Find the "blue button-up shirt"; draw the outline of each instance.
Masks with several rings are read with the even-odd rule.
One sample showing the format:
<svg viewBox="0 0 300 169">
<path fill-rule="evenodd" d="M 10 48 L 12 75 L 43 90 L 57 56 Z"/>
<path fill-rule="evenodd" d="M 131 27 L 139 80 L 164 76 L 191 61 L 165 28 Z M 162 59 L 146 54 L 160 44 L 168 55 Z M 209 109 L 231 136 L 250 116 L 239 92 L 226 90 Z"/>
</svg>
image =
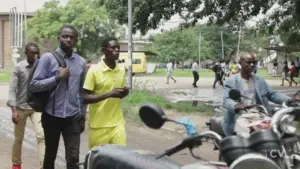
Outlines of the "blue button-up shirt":
<svg viewBox="0 0 300 169">
<path fill-rule="evenodd" d="M 59 65 L 57 61 L 53 55 L 49 52 L 42 55 L 35 71 L 31 82 L 31 86 L 33 91 L 38 92 L 49 90 L 57 85 L 55 90 L 50 97 L 50 99 L 45 109 L 45 112 L 52 115 L 57 117 L 64 118 L 75 115 L 77 113 L 81 112 L 82 105 L 78 102 L 78 98 L 81 96 L 82 88 L 82 83 L 86 74 L 87 66 L 85 59 L 74 52 L 71 57 L 65 57 L 66 54 L 59 47 L 55 50 L 63 57 L 67 67 L 70 71 L 70 75 L 68 79 L 64 80 L 56 81 L 55 77 L 58 73 L 59 69 Z M 54 97 L 55 93 L 55 102 L 53 105 Z"/>
</svg>

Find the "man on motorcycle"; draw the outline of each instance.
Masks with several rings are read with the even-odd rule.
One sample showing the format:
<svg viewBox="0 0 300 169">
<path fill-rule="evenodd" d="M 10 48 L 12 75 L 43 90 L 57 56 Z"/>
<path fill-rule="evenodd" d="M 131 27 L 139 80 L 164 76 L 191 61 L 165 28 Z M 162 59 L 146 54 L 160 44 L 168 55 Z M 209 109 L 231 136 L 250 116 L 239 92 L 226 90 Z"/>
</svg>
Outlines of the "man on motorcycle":
<svg viewBox="0 0 300 169">
<path fill-rule="evenodd" d="M 268 111 L 270 111 L 269 102 L 270 101 L 277 104 L 281 104 L 286 101 L 290 99 L 289 97 L 272 90 L 271 88 L 263 78 L 253 73 L 254 67 L 257 62 L 254 54 L 248 53 L 242 53 L 239 58 L 239 62 L 241 66 L 241 72 L 237 74 L 232 76 L 225 82 L 224 87 L 223 108 L 227 109 L 223 124 L 222 125 L 225 136 L 233 135 L 235 125 L 236 121 L 236 113 L 247 108 L 248 105 L 253 104 L 259 104 L 265 106 Z M 235 89 L 241 92 L 242 95 L 247 97 L 251 99 L 251 100 L 243 98 L 239 100 L 233 100 L 229 98 L 229 93 L 230 89 Z"/>
</svg>

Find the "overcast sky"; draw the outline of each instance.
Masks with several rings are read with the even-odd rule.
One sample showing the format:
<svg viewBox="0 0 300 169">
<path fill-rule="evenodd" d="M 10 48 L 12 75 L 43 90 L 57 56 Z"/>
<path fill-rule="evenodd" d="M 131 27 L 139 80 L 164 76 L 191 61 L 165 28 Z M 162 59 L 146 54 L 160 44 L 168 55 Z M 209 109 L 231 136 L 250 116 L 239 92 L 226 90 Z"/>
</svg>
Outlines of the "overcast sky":
<svg viewBox="0 0 300 169">
<path fill-rule="evenodd" d="M 24 2 L 26 2 L 26 11 L 29 12 L 33 12 L 43 6 L 44 2 L 48 1 L 50 0 L 9 0 L 6 2 L 1 4 L 0 7 L 0 12 L 9 12 L 11 7 L 17 7 L 17 10 L 21 12 L 22 11 L 24 11 Z M 167 30 L 174 27 L 177 27 L 179 23 L 180 19 L 180 17 L 178 16 L 173 16 L 171 20 L 170 21 L 165 23 L 159 30 L 162 28 L 163 29 L 167 29 Z M 63 4 L 64 4 L 68 1 L 66 0 L 58 0 Z M 155 31 L 150 31 L 153 32 L 157 32 Z M 5 0 L 0 0 L 3 1 Z"/>
<path fill-rule="evenodd" d="M 24 11 L 24 2 L 26 2 L 26 11 L 29 12 L 33 12 L 43 6 L 44 2 L 48 1 L 50 0 L 7 0 L 9 1 L 4 0 L 0 0 L 1 1 L 6 1 L 6 2 L 1 4 L 0 7 L 0 12 L 9 12 L 10 8 L 15 7 L 17 7 L 17 11 Z M 149 31 L 149 33 L 153 33 L 160 32 L 161 29 L 168 30 L 172 28 L 177 27 L 180 23 L 181 18 L 177 15 L 176 15 L 172 17 L 170 21 L 164 22 L 164 23 L 159 29 L 151 31 Z M 58 0 L 62 3 L 60 4 L 65 4 L 68 0 Z M 251 25 L 256 23 L 254 23 L 252 21 Z M 257 19 L 256 17 L 255 21 Z M 259 18 L 262 16 L 258 17 Z"/>
</svg>

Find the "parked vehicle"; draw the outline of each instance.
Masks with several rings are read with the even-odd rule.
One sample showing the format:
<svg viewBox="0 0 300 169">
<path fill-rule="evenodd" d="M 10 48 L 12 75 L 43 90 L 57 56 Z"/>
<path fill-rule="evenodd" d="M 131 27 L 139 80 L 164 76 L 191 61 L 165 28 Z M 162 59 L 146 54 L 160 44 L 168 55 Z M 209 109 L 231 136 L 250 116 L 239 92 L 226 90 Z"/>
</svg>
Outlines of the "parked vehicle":
<svg viewBox="0 0 300 169">
<path fill-rule="evenodd" d="M 263 129 L 270 129 L 271 127 L 271 122 L 272 114 L 268 112 L 266 108 L 264 106 L 254 104 L 256 105 L 249 105 L 247 109 L 247 110 L 242 111 L 240 112 L 240 116 L 237 118 L 234 130 L 234 135 L 238 135 L 246 137 L 249 137 L 252 132 Z M 209 121 L 205 124 L 209 127 L 209 129 L 216 132 L 222 136 L 223 137 L 225 137 L 222 127 L 222 123 L 224 119 L 224 116 L 219 117 L 215 116 L 212 116 Z M 229 97 L 235 100 L 237 100 L 241 98 L 242 97 L 246 98 L 248 97 L 242 96 L 240 92 L 234 89 L 232 89 L 229 93 Z"/>
<path fill-rule="evenodd" d="M 297 120 L 299 119 L 300 115 L 299 100 L 300 102 L 300 90 L 293 96 L 293 101 L 289 101 L 283 104 L 280 108 L 276 110 L 273 116 L 271 115 L 274 113 L 268 113 L 264 107 L 260 106 L 265 116 L 270 116 L 272 121 L 259 121 L 251 126 L 243 126 L 250 129 L 250 135 L 248 135 L 249 139 L 252 140 L 253 135 L 262 132 L 268 131 L 272 131 L 276 135 L 279 140 L 281 145 L 280 149 L 276 150 L 284 159 L 284 163 L 280 164 L 281 168 L 292 169 L 296 168 L 300 168 L 300 155 L 299 157 L 300 149 L 299 138 L 297 135 L 297 127 L 298 123 Z M 213 132 L 217 130 L 214 129 L 218 129 L 217 131 L 222 130 L 221 126 L 221 122 L 214 121 L 214 118 L 211 118 L 207 124 Z M 245 97 L 240 95 L 239 91 L 232 89 L 229 94 L 229 97 L 235 100 L 240 97 Z M 221 151 L 221 145 L 216 145 L 215 150 L 219 149 Z M 249 108 L 258 107 L 258 105 L 250 105 Z M 239 136 L 243 135 L 245 139 L 245 134 L 234 133 Z M 219 159 L 223 160 L 222 152 Z M 270 135 L 269 137 L 275 139 L 275 137 Z M 265 136 L 260 136 L 261 140 Z M 271 150 L 272 148 L 267 149 Z M 236 136 L 232 136 L 231 138 Z"/>
<path fill-rule="evenodd" d="M 247 138 L 240 136 L 233 136 L 222 139 L 216 132 L 210 131 L 198 133 L 195 127 L 188 119 L 174 120 L 166 116 L 162 109 L 155 105 L 151 104 L 147 104 L 140 108 L 139 113 L 142 120 L 147 126 L 153 129 L 159 129 L 163 126 L 165 122 L 171 122 L 184 125 L 186 129 L 188 137 L 182 140 L 182 142 L 175 146 L 167 150 L 162 154 L 158 154 L 148 151 L 129 149 L 131 148 L 114 145 L 104 145 L 93 148 L 88 154 L 84 163 L 85 169 L 115 169 L 119 168 L 126 169 L 183 169 L 223 169 L 227 168 L 234 169 L 251 169 L 255 168 L 264 169 L 293 169 L 292 165 L 289 163 L 291 159 L 296 160 L 300 159 L 298 154 L 294 154 L 290 156 L 285 153 L 281 156 L 278 152 L 275 157 L 270 154 L 266 154 L 265 150 L 268 149 L 279 152 L 285 152 L 281 142 L 283 133 L 289 133 L 294 132 L 293 124 L 289 123 L 292 118 L 284 117 L 285 116 L 297 115 L 298 109 L 295 107 L 284 108 L 278 111 L 273 117 L 271 123 L 272 130 L 261 130 L 254 132 Z M 214 139 L 216 144 L 218 144 L 221 156 L 223 157 L 225 162 L 215 162 L 203 160 L 200 156 L 196 156 L 193 152 L 194 149 L 202 145 L 203 140 L 207 140 L 208 139 Z M 196 163 L 187 165 L 182 165 L 164 156 L 170 156 L 186 148 L 188 148 L 195 159 L 200 160 Z"/>
</svg>

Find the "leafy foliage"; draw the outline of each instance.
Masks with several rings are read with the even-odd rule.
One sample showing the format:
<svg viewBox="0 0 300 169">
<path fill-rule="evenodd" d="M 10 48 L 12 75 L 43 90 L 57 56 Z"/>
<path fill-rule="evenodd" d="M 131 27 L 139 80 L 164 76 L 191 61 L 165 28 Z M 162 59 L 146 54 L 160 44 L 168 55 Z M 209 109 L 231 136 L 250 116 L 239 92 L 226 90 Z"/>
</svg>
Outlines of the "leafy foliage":
<svg viewBox="0 0 300 169">
<path fill-rule="evenodd" d="M 149 30 L 158 28 L 162 22 L 170 19 L 175 14 L 179 14 L 186 22 L 184 27 L 196 25 L 197 21 L 208 17 L 209 23 L 215 23 L 219 25 L 243 25 L 245 20 L 247 21 L 258 15 L 262 14 L 267 16 L 256 27 L 265 33 L 280 33 L 282 38 L 286 44 L 291 45 L 298 44 L 300 37 L 299 29 L 300 27 L 300 0 L 213 0 L 215 1 L 207 0 L 190 0 L 186 1 L 178 0 L 134 0 L 133 23 L 133 27 L 134 31 L 139 30 L 144 34 Z M 100 6 L 105 6 L 111 15 L 122 23 L 126 24 L 128 19 L 127 14 L 128 7 L 127 0 L 96 0 Z"/>
<path fill-rule="evenodd" d="M 170 60 L 183 61 L 190 59 L 193 60 L 198 60 L 199 54 L 199 35 L 201 31 L 201 60 L 212 59 L 222 59 L 222 52 L 221 31 L 223 31 L 224 53 L 224 59 L 234 59 L 237 51 L 238 37 L 238 33 L 218 26 L 219 25 L 200 25 L 200 26 L 189 28 L 184 29 L 178 28 L 174 30 L 165 32 L 156 36 L 153 44 L 148 49 L 153 52 L 158 53 L 157 61 L 161 61 L 165 62 Z M 241 34 L 240 51 L 244 51 L 255 52 L 260 59 L 265 55 L 266 51 L 261 48 L 267 45 L 267 38 L 258 34 L 254 34 L 249 30 L 247 30 Z"/>
<path fill-rule="evenodd" d="M 85 57 L 92 54 L 96 55 L 99 50 L 102 37 L 108 35 L 115 35 L 116 33 L 121 31 L 121 27 L 114 20 L 110 19 L 104 7 L 95 7 L 92 0 L 69 0 L 65 7 L 59 6 L 59 1 L 53 0 L 45 3 L 42 9 L 38 10 L 32 18 L 28 20 L 28 31 L 29 37 L 35 41 L 43 44 L 43 40 L 47 39 L 55 41 L 58 35 L 59 28 L 64 25 L 68 24 L 72 25 L 78 29 L 80 35 L 77 48 L 79 53 Z"/>
</svg>

